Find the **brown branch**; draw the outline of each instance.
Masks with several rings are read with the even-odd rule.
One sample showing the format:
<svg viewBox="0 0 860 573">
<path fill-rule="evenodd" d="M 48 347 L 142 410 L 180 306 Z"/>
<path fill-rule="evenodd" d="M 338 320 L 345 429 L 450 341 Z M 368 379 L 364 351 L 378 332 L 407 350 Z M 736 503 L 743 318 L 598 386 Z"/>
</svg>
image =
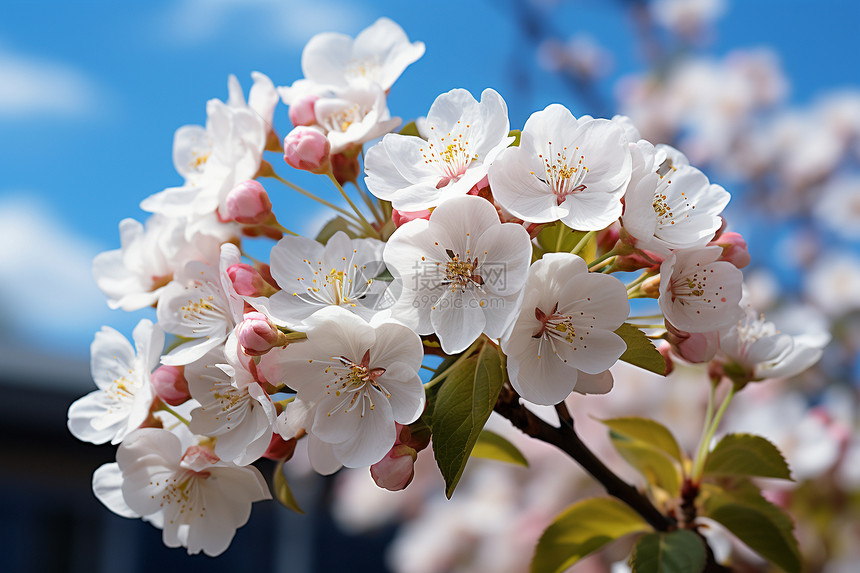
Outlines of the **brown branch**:
<svg viewBox="0 0 860 573">
<path fill-rule="evenodd" d="M 521 405 L 517 393 L 506 385 L 502 390 L 494 409 L 510 421 L 516 427 L 529 436 L 554 445 L 569 455 L 576 461 L 604 487 L 609 494 L 625 503 L 645 519 L 655 530 L 664 532 L 674 530 L 677 522 L 662 513 L 637 489 L 620 478 L 601 461 L 593 453 L 581 440 L 574 429 L 572 419 L 565 408 L 559 413 L 563 424 L 558 428 L 545 422 Z"/>
</svg>

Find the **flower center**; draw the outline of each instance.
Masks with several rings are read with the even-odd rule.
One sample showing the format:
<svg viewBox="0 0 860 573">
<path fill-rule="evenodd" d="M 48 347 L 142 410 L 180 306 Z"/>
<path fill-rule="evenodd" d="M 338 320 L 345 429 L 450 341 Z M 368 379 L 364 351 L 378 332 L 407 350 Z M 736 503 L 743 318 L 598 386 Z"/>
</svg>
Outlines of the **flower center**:
<svg viewBox="0 0 860 573">
<path fill-rule="evenodd" d="M 323 274 L 321 260 L 315 266 L 308 258 L 302 261 L 309 266 L 311 271 L 310 284 L 306 283 L 308 277 L 300 276 L 296 279 L 306 287 L 305 293 L 294 292 L 293 294 L 312 304 L 317 304 L 356 307 L 355 301 L 366 295 L 369 290 L 373 280 L 368 278 L 362 286 L 356 275 L 360 270 L 358 264 L 353 261 L 358 250 L 353 249 L 353 258 L 342 257 L 344 264 L 343 271 L 333 267 L 327 274 Z"/>
<path fill-rule="evenodd" d="M 548 338 L 553 337 L 562 339 L 569 343 L 573 343 L 576 337 L 576 331 L 572 322 L 571 316 L 558 313 L 558 301 L 549 313 L 545 313 L 539 308 L 535 306 L 535 318 L 541 322 L 541 328 L 531 337 L 535 338 Z"/>
<path fill-rule="evenodd" d="M 420 148 L 425 164 L 435 164 L 440 168 L 442 175 L 436 187 L 441 188 L 452 182 L 456 182 L 465 173 L 472 161 L 479 159 L 477 154 L 471 153 L 468 134 L 471 130 L 471 124 L 466 124 L 462 127 L 461 121 L 457 121 L 455 128 L 444 136 L 440 137 L 435 132 L 435 126 L 430 126 L 430 136 L 427 143 L 427 147 Z"/>
<path fill-rule="evenodd" d="M 463 292 L 470 284 L 483 285 L 483 278 L 476 271 L 478 265 L 478 261 L 477 257 L 471 260 L 467 259 L 461 260 L 459 255 L 454 253 L 451 249 L 447 249 L 446 252 L 450 260 L 446 263 L 445 276 L 442 282 L 443 285 L 452 285 L 452 291 L 459 287 Z"/>
<path fill-rule="evenodd" d="M 553 153 L 552 143 L 548 142 L 548 155 L 541 154 L 537 155 L 544 163 L 545 174 L 542 178 L 532 170 L 531 174 L 536 176 L 539 180 L 548 185 L 556 196 L 557 204 L 561 205 L 568 195 L 582 192 L 587 188 L 583 181 L 589 170 L 584 164 L 584 155 L 578 153 L 580 147 L 576 147 L 568 158 L 568 146 L 563 146 L 561 150 Z"/>
<path fill-rule="evenodd" d="M 363 58 L 350 60 L 346 65 L 344 70 L 344 74 L 348 79 L 352 79 L 365 77 L 375 81 L 380 67 L 379 56 L 368 56 Z"/>
<path fill-rule="evenodd" d="M 327 131 L 344 132 L 353 124 L 362 120 L 365 116 L 367 112 L 359 103 L 353 103 L 350 105 L 346 105 L 328 115 L 321 123 L 325 127 Z"/>
<path fill-rule="evenodd" d="M 544 312 L 539 308 L 535 306 L 535 317 L 540 323 L 540 327 L 531 337 L 539 340 L 538 349 L 538 359 L 542 358 L 543 354 L 543 342 L 548 342 L 553 353 L 560 358 L 566 363 L 567 359 L 560 356 L 556 347 L 556 342 L 563 342 L 571 345 L 575 345 L 577 341 L 577 332 L 572 321 L 572 316 L 559 313 L 558 310 L 559 303 L 557 301 L 549 313 Z M 579 340 L 582 341 L 584 337 L 578 336 Z M 576 345 L 573 350 L 577 350 Z"/>
<path fill-rule="evenodd" d="M 365 416 L 366 408 L 373 410 L 375 406 L 373 399 L 373 390 L 378 392 L 390 399 L 391 393 L 380 383 L 379 378 L 386 372 L 385 368 L 373 368 L 369 366 L 370 354 L 369 348 L 365 353 L 361 361 L 357 363 L 344 356 L 336 357 L 330 359 L 336 364 L 327 366 L 325 370 L 326 373 L 334 373 L 335 379 L 333 383 L 326 385 L 327 394 L 344 398 L 328 413 L 329 417 L 343 407 L 343 413 L 349 413 L 361 404 L 361 417 Z"/>
<path fill-rule="evenodd" d="M 207 331 L 215 325 L 224 323 L 228 321 L 227 314 L 225 310 L 219 307 L 214 296 L 209 288 L 206 288 L 198 299 L 189 298 L 185 304 L 180 307 L 184 321 L 192 323 L 192 332 L 199 333 Z M 196 283 L 192 288 L 194 290 L 199 290 L 201 285 Z"/>
</svg>

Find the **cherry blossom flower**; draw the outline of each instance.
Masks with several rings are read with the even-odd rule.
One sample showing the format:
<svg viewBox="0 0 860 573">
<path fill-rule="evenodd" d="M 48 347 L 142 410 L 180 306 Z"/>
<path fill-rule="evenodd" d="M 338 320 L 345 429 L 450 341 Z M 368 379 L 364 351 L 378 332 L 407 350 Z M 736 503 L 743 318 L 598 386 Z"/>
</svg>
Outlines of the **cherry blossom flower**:
<svg viewBox="0 0 860 573">
<path fill-rule="evenodd" d="M 508 357 L 507 366 L 511 384 L 523 398 L 537 404 L 550 405 L 560 403 L 574 390 L 584 393 L 605 393 L 612 387 L 612 377 L 608 370 L 626 350 L 625 342 L 614 331 L 628 318 L 629 306 L 626 288 L 617 278 L 597 273 L 589 273 L 585 263 L 579 256 L 568 253 L 548 253 L 530 267 L 519 314 L 511 329 L 501 341 L 502 349 Z"/>
<path fill-rule="evenodd" d="M 240 262 L 241 257 L 237 247 L 230 243 L 222 245 L 219 268 L 196 261 L 187 264 L 179 276 L 164 289 L 157 308 L 158 319 L 165 331 L 190 339 L 172 350 L 162 358 L 162 364 L 173 365 L 188 364 L 202 357 L 210 350 L 223 344 L 236 325 L 242 319 L 244 300 L 236 293 L 227 271 L 230 266 Z"/>
<path fill-rule="evenodd" d="M 853 312 L 860 308 L 860 257 L 852 251 L 846 250 L 833 250 L 825 253 L 815 261 L 809 273 L 805 278 L 804 289 L 808 298 L 817 306 L 829 315 L 834 317 Z"/>
<path fill-rule="evenodd" d="M 355 39 L 339 33 L 324 33 L 313 36 L 303 50 L 301 64 L 305 79 L 296 81 L 291 87 L 278 88 L 284 103 L 290 105 L 304 95 L 313 91 L 313 86 L 323 86 L 344 87 L 359 80 L 369 80 L 379 85 L 383 91 L 388 91 L 407 66 L 416 61 L 424 54 L 425 48 L 423 42 L 410 42 L 400 26 L 388 18 L 381 18 L 357 35 Z"/>
<path fill-rule="evenodd" d="M 659 305 L 667 321 L 678 330 L 691 333 L 709 332 L 733 324 L 742 313 L 739 304 L 742 292 L 742 273 L 730 262 L 718 260 L 722 253 L 722 248 L 714 246 L 680 251 L 673 254 L 663 262 L 660 268 Z"/>
<path fill-rule="evenodd" d="M 237 80 L 232 74 L 228 83 L 230 95 L 226 103 L 214 98 L 207 103 L 207 123 L 205 128 L 198 126 L 186 126 L 177 130 L 174 139 L 174 163 L 177 170 L 186 180 L 183 186 L 166 189 L 147 198 L 140 204 L 143 210 L 179 217 L 197 217 L 212 213 L 217 209 L 227 213 L 226 197 L 238 183 L 254 178 L 259 170 L 267 140 L 277 99 L 273 83 L 264 75 L 254 71 L 254 82 L 247 105 Z"/>
<path fill-rule="evenodd" d="M 435 206 L 452 197 L 464 195 L 487 174 L 488 167 L 499 153 L 514 140 L 509 135 L 509 124 L 506 104 L 499 94 L 491 89 L 484 90 L 479 104 L 467 90 L 455 89 L 437 97 L 428 113 L 424 129 L 427 139 L 396 134 L 386 135 L 381 142 L 368 150 L 366 158 L 367 188 L 378 198 L 391 201 L 394 208 L 403 211 L 417 211 Z"/>
<path fill-rule="evenodd" d="M 307 341 L 272 350 L 262 358 L 260 366 L 267 380 L 273 383 L 282 382 L 297 391 L 296 399 L 288 404 L 283 414 L 293 428 L 303 427 L 308 431 L 311 462 L 320 473 L 332 473 L 342 464 L 348 467 L 368 466 L 381 460 L 394 445 L 397 433 L 395 423 L 408 424 L 419 418 L 424 406 L 424 389 L 417 372 L 424 356 L 419 337 L 406 327 L 395 323 L 384 323 L 374 326 L 341 308 L 325 308 L 308 319 Z"/>
<path fill-rule="evenodd" d="M 501 223 L 493 204 L 474 195 L 450 199 L 435 209 L 428 220 L 417 219 L 404 224 L 396 230 L 387 243 L 383 255 L 386 265 L 404 290 L 391 310 L 393 318 L 408 325 L 420 335 L 436 333 L 445 352 L 450 355 L 462 352 L 483 333 L 492 338 L 500 338 L 517 310 L 517 301 L 526 280 L 532 250 L 528 234 L 522 226 L 510 223 Z"/>
<path fill-rule="evenodd" d="M 272 498 L 264 479 L 254 466 L 241 467 L 222 461 L 207 447 L 182 441 L 175 434 L 163 429 L 143 428 L 128 436 L 117 452 L 117 462 L 106 464 L 97 469 L 93 477 L 93 492 L 109 509 L 124 517 L 141 517 L 163 531 L 163 543 L 169 547 L 186 547 L 189 554 L 204 553 L 211 556 L 219 555 L 227 549 L 237 529 L 247 522 L 253 502 Z"/>
<path fill-rule="evenodd" d="M 250 371 L 251 357 L 244 356 L 239 348 L 235 333 L 228 339 L 226 357 L 229 364 L 215 363 L 224 361 L 224 352 L 218 349 L 186 368 L 186 375 L 192 397 L 200 403 L 200 407 L 192 410 L 189 428 L 192 432 L 217 438 L 214 448 L 215 454 L 222 459 L 244 466 L 260 458 L 268 448 L 277 416 L 274 405 L 268 395 Z M 243 364 L 239 356 L 246 358 Z"/>
<path fill-rule="evenodd" d="M 503 208 L 524 221 L 539 223 L 561 220 L 569 227 L 580 230 L 601 230 L 621 216 L 622 207 L 621 200 L 631 173 L 631 158 L 624 130 L 614 122 L 586 116 L 577 120 L 564 106 L 553 104 L 542 111 L 532 114 L 524 126 L 519 146 L 506 149 L 489 169 L 489 181 L 494 197 Z"/>
<path fill-rule="evenodd" d="M 98 444 L 109 441 L 113 444 L 118 444 L 131 432 L 138 428 L 146 419 L 155 395 L 150 383 L 150 375 L 158 365 L 164 342 L 164 333 L 159 326 L 144 318 L 133 330 L 134 349 L 120 332 L 105 326 L 97 333 L 91 347 L 91 372 L 94 380 L 99 389 L 75 401 L 70 407 L 68 413 L 68 427 L 71 433 L 80 440 Z"/>
<path fill-rule="evenodd" d="M 681 154 L 668 146 L 653 146 L 645 140 L 641 140 L 631 148 L 633 159 L 633 174 L 625 195 L 625 209 L 621 220 L 623 227 L 633 238 L 638 248 L 651 251 L 665 256 L 671 251 L 703 246 L 709 242 L 722 224 L 720 214 L 730 199 L 730 194 L 718 185 L 711 184 L 702 172 L 688 164 Z"/>
<path fill-rule="evenodd" d="M 233 225 L 212 225 L 186 238 L 186 219 L 152 215 L 144 225 L 133 219 L 127 218 L 120 222 L 120 249 L 103 252 L 96 256 L 93 262 L 93 274 L 100 289 L 107 295 L 109 307 L 131 311 L 155 304 L 164 288 L 172 279 L 174 274 L 192 260 L 208 262 L 216 260 L 222 243 L 226 241 L 235 233 Z"/>
<path fill-rule="evenodd" d="M 807 332 L 795 336 L 777 331 L 773 323 L 766 321 L 762 315 L 758 315 L 748 307 L 738 322 L 722 332 L 720 338 L 721 361 L 727 374 L 735 378 L 750 380 L 793 376 L 807 369 L 820 359 L 823 347 L 830 341 L 830 335 L 826 332 Z"/>
<path fill-rule="evenodd" d="M 369 81 L 357 81 L 317 99 L 314 107 L 317 125 L 325 130 L 333 154 L 340 153 L 386 134 L 402 123 L 399 117 L 391 117 L 386 102 L 385 94 L 378 85 Z"/>
<path fill-rule="evenodd" d="M 250 303 L 268 316 L 274 323 L 293 329 L 301 329 L 305 320 L 319 310 L 329 306 L 341 306 L 369 321 L 380 309 L 374 304 L 386 287 L 386 283 L 374 279 L 386 268 L 382 260 L 383 242 L 373 239 L 351 239 L 343 232 L 339 231 L 333 235 L 325 245 L 309 238 L 288 236 L 283 238 L 273 247 L 270 255 L 271 273 L 281 290 L 268 297 L 247 298 Z"/>
</svg>

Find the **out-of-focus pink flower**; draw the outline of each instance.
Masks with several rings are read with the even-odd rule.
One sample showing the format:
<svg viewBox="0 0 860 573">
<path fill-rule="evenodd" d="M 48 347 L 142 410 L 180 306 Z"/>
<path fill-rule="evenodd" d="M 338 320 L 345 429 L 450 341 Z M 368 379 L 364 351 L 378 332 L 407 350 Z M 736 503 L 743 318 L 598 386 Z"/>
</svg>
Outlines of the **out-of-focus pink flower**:
<svg viewBox="0 0 860 573">
<path fill-rule="evenodd" d="M 284 159 L 292 167 L 317 173 L 325 173 L 330 167 L 330 158 L 331 144 L 323 132 L 315 127 L 300 126 L 295 128 L 284 138 Z"/>
<path fill-rule="evenodd" d="M 257 180 L 246 180 L 235 186 L 226 197 L 227 217 L 240 223 L 254 225 L 264 223 L 272 214 L 272 204 L 263 186 Z"/>
<path fill-rule="evenodd" d="M 162 365 L 154 371 L 151 375 L 150 381 L 157 396 L 164 402 L 172 406 L 177 406 L 187 401 L 190 397 L 188 383 L 184 376 L 184 367 Z"/>
<path fill-rule="evenodd" d="M 717 240 L 712 241 L 709 245 L 715 245 L 722 248 L 723 252 L 719 260 L 730 262 L 739 269 L 746 267 L 751 260 L 747 244 L 744 239 L 739 233 L 733 232 L 726 232 L 721 234 Z"/>
</svg>

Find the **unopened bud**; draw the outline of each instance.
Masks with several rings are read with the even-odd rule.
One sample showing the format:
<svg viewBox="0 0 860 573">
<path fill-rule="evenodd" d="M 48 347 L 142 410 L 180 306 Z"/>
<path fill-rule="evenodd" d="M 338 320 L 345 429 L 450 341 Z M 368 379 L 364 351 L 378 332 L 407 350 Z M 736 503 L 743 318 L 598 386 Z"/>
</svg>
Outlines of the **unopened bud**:
<svg viewBox="0 0 860 573">
<path fill-rule="evenodd" d="M 426 209 L 419 211 L 400 211 L 396 209 L 392 209 L 392 219 L 396 227 L 399 227 L 405 223 L 418 219 L 429 219 L 431 211 Z"/>
<path fill-rule="evenodd" d="M 674 362 L 671 356 L 671 345 L 665 342 L 659 345 L 658 350 L 663 357 L 665 363 L 665 367 L 664 376 L 669 376 L 673 372 L 674 368 Z"/>
<path fill-rule="evenodd" d="M 287 135 L 284 141 L 284 157 L 286 162 L 294 168 L 319 173 L 326 173 L 330 168 L 330 156 L 331 145 L 324 133 L 315 127 L 297 126 Z"/>
<path fill-rule="evenodd" d="M 678 330 L 674 326 L 667 322 L 666 325 L 668 340 L 677 356 L 688 362 L 696 364 L 709 362 L 713 359 L 719 348 L 719 331 L 699 333 L 690 333 Z"/>
<path fill-rule="evenodd" d="M 317 123 L 315 113 L 315 104 L 319 97 L 314 95 L 310 95 L 301 98 L 291 104 L 289 108 L 289 116 L 291 121 L 294 126 L 310 126 Z"/>
<path fill-rule="evenodd" d="M 344 185 L 348 182 L 356 182 L 361 170 L 357 156 L 353 154 L 338 153 L 331 156 L 331 166 L 333 175 L 340 184 Z"/>
<path fill-rule="evenodd" d="M 741 235 L 735 232 L 726 232 L 721 234 L 719 238 L 708 244 L 719 246 L 723 249 L 720 260 L 729 262 L 739 269 L 746 267 L 751 260 L 747 244 Z"/>
<path fill-rule="evenodd" d="M 407 487 L 414 477 L 414 463 L 417 458 L 416 450 L 406 445 L 396 444 L 386 455 L 383 459 L 370 467 L 370 472 L 374 482 L 380 487 L 392 491 L 399 491 Z"/>
<path fill-rule="evenodd" d="M 254 225 L 264 223 L 272 214 L 272 204 L 263 186 L 257 180 L 247 180 L 236 185 L 226 196 L 227 217 L 240 223 Z"/>
<path fill-rule="evenodd" d="M 286 440 L 277 433 L 273 433 L 270 443 L 266 451 L 262 457 L 273 460 L 288 460 L 293 456 L 297 443 L 297 439 L 293 438 Z"/>
<path fill-rule="evenodd" d="M 278 346 L 285 346 L 288 342 L 286 335 L 277 328 L 264 314 L 257 312 L 249 312 L 244 315 L 244 320 L 237 327 L 238 340 L 245 353 L 250 356 L 259 356 Z"/>
<path fill-rule="evenodd" d="M 162 365 L 153 372 L 150 377 L 151 384 L 155 393 L 162 401 L 171 406 L 176 406 L 184 403 L 191 398 L 187 381 L 184 376 L 184 367 Z"/>
<path fill-rule="evenodd" d="M 275 290 L 254 267 L 244 263 L 237 263 L 227 268 L 227 274 L 231 281 L 237 293 L 242 296 L 269 296 L 275 292 Z"/>
</svg>

